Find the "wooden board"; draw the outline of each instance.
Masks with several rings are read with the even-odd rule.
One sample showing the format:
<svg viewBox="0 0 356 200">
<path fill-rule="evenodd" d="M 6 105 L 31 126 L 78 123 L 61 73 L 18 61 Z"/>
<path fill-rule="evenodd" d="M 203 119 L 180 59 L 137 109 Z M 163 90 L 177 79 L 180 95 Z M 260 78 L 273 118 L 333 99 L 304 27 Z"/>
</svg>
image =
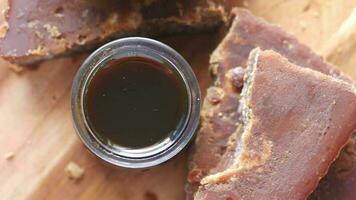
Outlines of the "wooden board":
<svg viewBox="0 0 356 200">
<path fill-rule="evenodd" d="M 0 66 L 0 194 L 0 199 L 81 199 L 164 200 L 179 200 L 184 198 L 184 187 L 187 165 L 187 153 L 183 152 L 174 159 L 160 166 L 147 170 L 127 170 L 113 167 L 102 162 L 86 150 L 77 137 L 72 126 L 69 101 L 71 84 L 74 75 L 86 55 L 75 56 L 48 61 L 34 70 L 24 70 L 19 73 L 15 73 L 7 67 L 8 63 L 1 61 Z M 356 40 L 354 36 L 346 36 L 354 39 L 348 40 L 345 35 L 353 35 L 354 26 L 348 27 L 346 31 L 340 31 L 341 24 L 345 21 L 356 6 L 356 0 L 273 0 L 269 1 L 261 0 L 242 1 L 239 5 L 249 8 L 254 14 L 261 16 L 295 34 L 299 39 L 327 57 L 344 71 L 356 78 L 356 65 L 355 54 Z M 203 94 L 210 81 L 208 74 L 208 63 L 209 55 L 218 43 L 220 34 L 214 33 L 206 34 L 177 36 L 161 39 L 179 51 L 190 62 L 199 79 Z M 69 162 L 75 162 L 85 170 L 84 177 L 77 181 L 68 178 L 65 168 Z M 349 51 L 338 54 L 336 48 L 340 44 L 347 43 Z M 2 157 L 12 151 L 15 156 L 10 161 Z"/>
</svg>

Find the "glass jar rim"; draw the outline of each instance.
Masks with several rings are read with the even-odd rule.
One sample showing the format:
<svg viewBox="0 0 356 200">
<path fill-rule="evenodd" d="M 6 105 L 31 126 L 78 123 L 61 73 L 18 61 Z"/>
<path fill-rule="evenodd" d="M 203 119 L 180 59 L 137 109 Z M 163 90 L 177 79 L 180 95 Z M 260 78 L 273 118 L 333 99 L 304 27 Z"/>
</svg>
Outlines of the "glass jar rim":
<svg viewBox="0 0 356 200">
<path fill-rule="evenodd" d="M 75 76 L 72 88 L 71 101 L 71 107 L 74 124 L 77 133 L 82 141 L 90 151 L 103 160 L 117 166 L 128 168 L 145 168 L 155 166 L 168 160 L 180 152 L 189 142 L 193 136 L 198 126 L 199 122 L 201 103 L 201 96 L 198 82 L 188 62 L 178 53 L 170 47 L 162 43 L 152 39 L 140 37 L 128 37 L 109 42 L 98 49 L 94 52 L 85 60 Z M 114 147 L 103 143 L 98 139 L 90 128 L 85 111 L 85 98 L 88 85 L 91 79 L 95 74 L 99 70 L 109 61 L 129 57 L 143 57 L 164 63 L 164 65 L 175 71 L 182 79 L 187 91 L 188 109 L 188 114 L 184 123 L 174 135 L 152 146 L 138 149 L 131 149 L 120 147 L 112 148 Z"/>
</svg>

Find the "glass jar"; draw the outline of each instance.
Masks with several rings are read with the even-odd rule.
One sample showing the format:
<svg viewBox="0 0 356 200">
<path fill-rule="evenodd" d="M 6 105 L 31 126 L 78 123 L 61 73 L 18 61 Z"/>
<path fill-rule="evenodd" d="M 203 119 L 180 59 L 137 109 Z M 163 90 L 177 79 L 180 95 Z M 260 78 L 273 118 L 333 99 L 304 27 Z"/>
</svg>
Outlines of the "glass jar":
<svg viewBox="0 0 356 200">
<path fill-rule="evenodd" d="M 201 102 L 201 96 L 198 82 L 190 66 L 180 54 L 168 46 L 160 42 L 151 39 L 139 37 L 130 37 L 113 41 L 104 45 L 91 54 L 84 62 L 75 76 L 72 88 L 71 101 L 71 107 L 74 124 L 77 133 L 82 141 L 90 151 L 103 160 L 114 165 L 127 168 L 145 168 L 154 166 L 163 163 L 178 154 L 188 143 L 192 138 L 198 126 L 199 122 Z M 92 79 L 101 68 L 105 67 L 108 62 L 113 60 L 129 58 L 131 57 L 139 57 L 152 60 L 158 62 L 167 67 L 179 77 L 184 84 L 187 94 L 188 109 L 184 119 L 184 123 L 180 123 L 174 131 L 161 141 L 153 145 L 142 148 L 128 148 L 121 146 L 113 145 L 103 142 L 90 127 L 88 121 L 86 102 L 88 86 Z"/>
</svg>

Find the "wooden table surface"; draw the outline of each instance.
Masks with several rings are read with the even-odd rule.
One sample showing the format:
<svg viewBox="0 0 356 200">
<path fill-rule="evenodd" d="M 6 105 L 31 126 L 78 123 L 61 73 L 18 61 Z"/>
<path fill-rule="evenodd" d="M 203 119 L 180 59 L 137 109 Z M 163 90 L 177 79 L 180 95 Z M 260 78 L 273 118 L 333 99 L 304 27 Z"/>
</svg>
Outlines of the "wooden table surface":
<svg viewBox="0 0 356 200">
<path fill-rule="evenodd" d="M 172 160 L 160 166 L 146 170 L 127 170 L 113 167 L 104 163 L 87 151 L 76 135 L 72 126 L 70 108 L 70 90 L 73 77 L 86 55 L 78 55 L 70 57 L 62 58 L 45 62 L 35 69 L 25 69 L 17 73 L 9 69 L 10 64 L 0 61 L 0 193 L 0 199 L 93 199 L 146 200 L 177 200 L 184 199 L 184 185 L 187 167 L 187 153 L 183 152 Z M 288 31 L 294 34 L 303 42 L 332 62 L 343 71 L 356 79 L 356 0 L 273 0 L 269 1 L 261 0 L 242 1 L 239 5 L 248 8 L 255 14 L 263 17 L 272 23 L 279 24 Z M 216 46 L 220 38 L 218 33 L 207 33 L 176 36 L 160 39 L 179 51 L 189 61 L 198 77 L 203 93 L 211 81 L 208 74 L 208 63 L 209 55 Z M 80 180 L 71 180 L 65 170 L 69 162 L 75 162 L 85 170 L 84 175 Z M 5 155 L 12 152 L 15 156 L 11 159 L 5 159 Z"/>
</svg>

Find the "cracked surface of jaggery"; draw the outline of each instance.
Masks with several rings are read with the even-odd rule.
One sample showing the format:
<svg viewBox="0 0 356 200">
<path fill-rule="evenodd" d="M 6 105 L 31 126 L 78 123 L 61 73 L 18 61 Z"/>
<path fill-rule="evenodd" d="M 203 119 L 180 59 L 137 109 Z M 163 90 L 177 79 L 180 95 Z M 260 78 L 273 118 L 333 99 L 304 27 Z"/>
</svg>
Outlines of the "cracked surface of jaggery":
<svg viewBox="0 0 356 200">
<path fill-rule="evenodd" d="M 277 26 L 268 23 L 264 20 L 258 17 L 253 16 L 249 11 L 237 8 L 232 11 L 232 22 L 228 32 L 211 56 L 210 61 L 210 69 L 215 79 L 215 81 L 212 87 L 219 88 L 224 91 L 224 97 L 217 103 L 211 103 L 207 98 L 204 101 L 201 118 L 202 124 L 197 136 L 190 166 L 191 173 L 188 176 L 187 199 L 192 199 L 195 192 L 200 184 L 200 180 L 211 173 L 215 173 L 224 169 L 226 165 L 230 165 L 229 157 L 224 156 L 224 153 L 229 150 L 231 146 L 235 146 L 237 144 L 227 142 L 233 133 L 242 134 L 238 130 L 240 122 L 240 115 L 238 111 L 241 90 L 235 86 L 227 72 L 237 67 L 245 68 L 248 56 L 251 50 L 256 47 L 263 49 L 271 49 L 286 57 L 291 62 L 300 66 L 313 69 L 349 82 L 352 82 L 349 77 L 341 73 L 333 66 L 325 61 L 305 45 L 300 43 L 295 37 L 287 33 Z M 222 120 L 217 115 L 227 116 Z M 206 116 L 204 113 L 210 113 Z"/>
<path fill-rule="evenodd" d="M 307 68 L 302 68 L 289 63 L 287 59 L 272 51 L 263 51 L 259 54 L 255 65 L 249 65 L 245 76 L 249 76 L 245 81 L 242 96 L 242 111 L 245 116 L 243 122 L 243 131 L 239 141 L 238 153 L 231 152 L 234 164 L 221 172 L 205 177 L 196 195 L 195 199 L 272 199 L 305 199 L 316 187 L 321 177 L 323 177 L 356 126 L 356 93 L 352 90 L 352 86 L 346 82 Z M 255 60 L 257 55 L 255 50 L 249 60 Z"/>
<path fill-rule="evenodd" d="M 96 0 L 80 1 L 67 1 L 63 0 L 55 1 L 33 0 L 34 1 L 18 0 L 9 0 L 10 6 L 2 8 L 9 14 L 6 18 L 0 17 L 0 55 L 9 61 L 20 64 L 29 64 L 59 55 L 66 54 L 75 51 L 89 49 L 107 41 L 116 38 L 129 35 L 142 36 L 174 33 L 188 31 L 192 31 L 212 29 L 222 23 L 232 4 L 237 0 L 227 0 L 222 2 L 215 0 L 184 0 L 177 3 L 175 1 L 155 0 L 142 1 L 132 0 L 118 1 L 114 0 L 94 1 Z M 46 46 L 46 52 L 42 54 L 31 54 L 31 49 L 35 49 L 39 46 Z"/>
</svg>

